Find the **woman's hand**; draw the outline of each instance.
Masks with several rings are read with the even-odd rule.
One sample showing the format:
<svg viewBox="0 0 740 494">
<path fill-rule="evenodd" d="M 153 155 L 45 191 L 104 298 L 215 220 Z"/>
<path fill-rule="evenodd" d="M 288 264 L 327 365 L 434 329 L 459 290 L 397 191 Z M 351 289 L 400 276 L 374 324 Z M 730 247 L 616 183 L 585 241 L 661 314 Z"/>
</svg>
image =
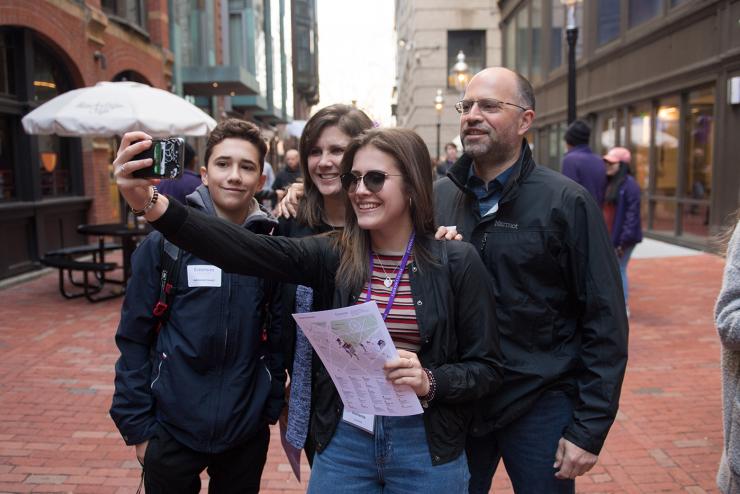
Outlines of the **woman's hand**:
<svg viewBox="0 0 740 494">
<path fill-rule="evenodd" d="M 384 364 L 384 370 L 386 374 L 386 378 L 393 384 L 398 385 L 408 385 L 413 389 L 417 396 L 425 396 L 429 393 L 430 385 L 428 377 L 415 353 L 404 350 L 398 350 L 399 358 L 394 360 L 389 361 Z"/>
<path fill-rule="evenodd" d="M 141 179 L 132 177 L 132 172 L 152 165 L 152 158 L 131 161 L 136 155 L 151 147 L 151 136 L 141 131 L 137 131 L 124 134 L 116 158 L 113 163 L 115 180 L 121 194 L 131 208 L 137 210 L 143 209 L 149 202 L 152 195 L 151 185 L 159 183 L 159 179 Z M 156 207 L 147 212 L 145 218 L 149 221 L 153 221 L 163 214 L 168 203 L 166 197 L 161 196 L 157 202 Z"/>
<path fill-rule="evenodd" d="M 274 213 L 276 217 L 282 216 L 287 219 L 293 218 L 297 217 L 298 205 L 301 199 L 304 195 L 304 186 L 302 182 L 295 182 L 286 188 L 285 195 L 275 208 Z"/>
</svg>

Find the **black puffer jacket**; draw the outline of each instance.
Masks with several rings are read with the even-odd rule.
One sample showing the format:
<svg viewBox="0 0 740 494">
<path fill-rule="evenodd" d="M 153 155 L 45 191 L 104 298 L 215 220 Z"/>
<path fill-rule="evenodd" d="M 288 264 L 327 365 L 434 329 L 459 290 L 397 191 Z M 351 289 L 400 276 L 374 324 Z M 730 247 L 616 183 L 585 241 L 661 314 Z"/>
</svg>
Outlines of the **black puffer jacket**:
<svg viewBox="0 0 740 494">
<path fill-rule="evenodd" d="M 498 324 L 506 367 L 503 385 L 487 406 L 480 421 L 473 427 L 476 435 L 506 425 L 529 410 L 543 391 L 555 388 L 567 390 L 577 399 L 573 418 L 563 437 L 588 451 L 598 455 L 616 414 L 626 365 L 628 328 L 618 266 L 600 209 L 586 190 L 561 174 L 535 164 L 525 140 L 520 158 L 504 188 L 497 212 L 480 218 L 476 196 L 464 186 L 473 160 L 464 154 L 444 178 L 435 182 L 435 200 L 436 220 L 439 225 L 456 225 L 459 233 L 476 247 L 494 282 Z"/>
<path fill-rule="evenodd" d="M 432 371 L 437 383 L 436 396 L 424 414 L 424 418 L 432 463 L 439 464 L 453 460 L 461 454 L 472 417 L 471 402 L 491 394 L 502 380 L 502 365 L 495 319 L 492 288 L 482 262 L 471 246 L 461 242 L 442 243 L 421 236 L 416 242 L 424 242 L 437 259 L 443 259 L 443 248 L 447 249 L 448 262 L 423 267 L 423 274 L 416 262 L 410 263 L 409 274 L 422 345 L 418 355 L 422 365 Z M 175 244 L 196 254 L 227 271 L 305 285 L 315 289 L 314 306 L 316 310 L 349 306 L 356 302 L 358 293 L 350 293 L 335 286 L 335 275 L 340 259 L 333 238 L 323 236 L 294 239 L 256 235 L 224 221 L 217 221 L 171 201 L 167 213 L 152 225 Z M 321 452 L 328 444 L 342 415 L 342 402 L 325 368 L 320 365 L 313 377 L 313 406 L 310 430 L 317 451 Z"/>
</svg>

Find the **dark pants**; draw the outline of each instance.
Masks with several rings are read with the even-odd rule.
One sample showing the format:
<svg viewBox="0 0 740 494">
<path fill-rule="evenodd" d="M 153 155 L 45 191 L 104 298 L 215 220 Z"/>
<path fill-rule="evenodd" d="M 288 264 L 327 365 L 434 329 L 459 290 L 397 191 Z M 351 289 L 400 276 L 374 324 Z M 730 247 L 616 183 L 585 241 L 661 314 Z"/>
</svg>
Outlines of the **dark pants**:
<svg viewBox="0 0 740 494">
<path fill-rule="evenodd" d="M 466 448 L 471 476 L 469 487 L 469 494 L 485 494 L 489 492 L 494 474 L 501 458 L 504 464 L 516 494 L 571 494 L 575 492 L 575 480 L 560 480 L 554 477 L 556 470 L 553 466 L 558 443 L 565 429 L 572 419 L 573 405 L 572 400 L 564 392 L 546 392 L 535 404 L 531 411 L 504 428 L 481 437 L 468 436 Z"/>
<path fill-rule="evenodd" d="M 177 441 L 161 427 L 157 427 L 157 435 L 150 439 L 144 458 L 144 485 L 147 494 L 199 494 L 201 486 L 200 474 L 205 468 L 210 476 L 209 493 L 214 494 L 259 493 L 260 479 L 266 459 L 270 436 L 269 428 L 266 424 L 251 438 L 242 445 L 217 454 L 201 453 L 188 448 Z"/>
</svg>

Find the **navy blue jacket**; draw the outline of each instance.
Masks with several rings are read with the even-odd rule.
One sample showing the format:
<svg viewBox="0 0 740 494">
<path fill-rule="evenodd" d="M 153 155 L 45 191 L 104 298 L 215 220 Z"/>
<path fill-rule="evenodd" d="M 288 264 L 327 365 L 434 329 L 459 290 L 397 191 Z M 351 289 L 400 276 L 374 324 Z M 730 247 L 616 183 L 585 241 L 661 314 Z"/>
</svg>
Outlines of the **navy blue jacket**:
<svg viewBox="0 0 740 494">
<path fill-rule="evenodd" d="M 616 206 L 615 217 L 611 235 L 611 239 L 614 247 L 621 247 L 626 248 L 641 242 L 643 238 L 641 226 L 640 205 L 640 191 L 639 186 L 631 175 L 627 175 L 619 190 Z"/>
<path fill-rule="evenodd" d="M 589 192 L 600 207 L 603 205 L 607 179 L 605 164 L 601 157 L 593 153 L 587 145 L 580 145 L 571 149 L 564 157 L 563 162 L 562 173 L 569 178 L 575 181 L 585 188 Z"/>
<path fill-rule="evenodd" d="M 115 390 L 110 413 L 126 443 L 130 445 L 141 443 L 151 437 L 157 424 L 167 430 L 177 441 L 194 450 L 207 453 L 218 453 L 243 444 L 265 423 L 276 421 L 284 404 L 285 371 L 280 348 L 280 319 L 279 287 L 269 287 L 263 279 L 222 272 L 221 287 L 188 287 L 188 266 L 210 264 L 187 252 L 181 251 L 182 260 L 170 314 L 158 335 L 154 332 L 157 322 L 151 311 L 159 296 L 161 234 L 153 231 L 132 255 L 133 274 L 127 288 L 116 338 L 121 355 L 116 364 Z M 278 223 L 260 210 L 248 217 L 243 226 L 253 232 L 270 233 Z M 187 198 L 190 206 L 215 216 L 207 187 L 201 186 Z M 260 342 L 268 296 L 271 318 L 267 343 Z"/>
</svg>

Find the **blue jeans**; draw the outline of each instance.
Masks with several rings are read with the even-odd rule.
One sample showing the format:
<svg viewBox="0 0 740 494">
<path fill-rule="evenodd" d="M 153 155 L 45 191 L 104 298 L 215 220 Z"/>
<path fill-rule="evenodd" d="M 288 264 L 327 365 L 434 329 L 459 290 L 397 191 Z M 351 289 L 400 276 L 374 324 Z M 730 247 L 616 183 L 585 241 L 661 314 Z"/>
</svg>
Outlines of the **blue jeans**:
<svg viewBox="0 0 740 494">
<path fill-rule="evenodd" d="M 627 267 L 628 263 L 630 259 L 632 253 L 636 245 L 633 245 L 629 247 L 624 249 L 622 257 L 618 259 L 623 288 L 625 303 L 629 302 L 628 301 L 628 290 Z"/>
<path fill-rule="evenodd" d="M 560 480 L 555 477 L 556 470 L 553 465 L 559 440 L 572 418 L 573 406 L 572 400 L 564 392 L 552 391 L 542 395 L 529 412 L 504 428 L 481 437 L 468 437 L 466 448 L 471 475 L 469 494 L 487 494 L 490 489 L 493 476 L 502 458 L 515 493 L 520 494 L 571 494 L 575 492 L 575 482 L 571 480 Z"/>
<path fill-rule="evenodd" d="M 422 415 L 404 417 L 376 417 L 374 436 L 341 420 L 333 437 L 324 451 L 315 455 L 307 494 L 353 493 L 358 494 L 404 494 L 417 492 L 427 494 L 449 494 L 465 492 L 470 477 L 464 452 L 453 461 L 440 465 L 432 466 Z"/>
</svg>

